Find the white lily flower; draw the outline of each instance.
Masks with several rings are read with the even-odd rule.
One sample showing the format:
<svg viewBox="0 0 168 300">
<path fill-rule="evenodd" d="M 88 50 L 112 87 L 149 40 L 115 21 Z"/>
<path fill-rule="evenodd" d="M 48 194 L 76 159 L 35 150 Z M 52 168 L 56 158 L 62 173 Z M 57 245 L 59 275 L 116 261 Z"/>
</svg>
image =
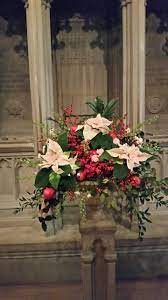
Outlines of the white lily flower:
<svg viewBox="0 0 168 300">
<path fill-rule="evenodd" d="M 120 146 L 120 140 L 118 138 L 114 138 L 113 141 L 113 143 L 119 146 Z"/>
<path fill-rule="evenodd" d="M 77 197 L 78 196 L 81 194 L 79 191 L 75 191 L 74 193 Z"/>
<path fill-rule="evenodd" d="M 108 133 L 109 129 L 108 127 L 110 126 L 112 122 L 105 118 L 101 117 L 101 116 L 99 113 L 95 118 L 91 118 L 87 120 L 86 120 L 84 125 L 79 125 L 76 130 L 77 131 L 81 129 L 82 128 L 84 128 L 83 133 L 85 141 L 90 140 L 92 140 L 95 136 L 101 132 L 104 134 Z"/>
<path fill-rule="evenodd" d="M 40 155 L 40 156 L 43 160 L 39 167 L 46 168 L 52 167 L 52 168 L 54 172 L 59 174 L 63 173 L 63 170 L 59 168 L 60 166 L 71 165 L 71 164 L 74 166 L 76 159 L 74 158 L 69 158 L 69 155 L 64 153 L 62 149 L 58 143 L 50 139 L 48 140 L 47 151 L 45 155 Z"/>
<path fill-rule="evenodd" d="M 129 127 L 127 129 L 126 127 L 126 132 L 128 135 L 131 131 Z"/>
<path fill-rule="evenodd" d="M 122 145 L 121 144 L 119 148 L 115 148 L 106 151 L 113 157 L 117 158 L 117 157 L 122 160 L 125 159 L 127 162 L 127 166 L 132 172 L 133 170 L 133 168 L 137 167 L 141 164 L 139 163 L 145 161 L 151 157 L 152 156 L 147 153 L 141 152 L 138 147 L 134 145 L 130 146 L 126 144 Z"/>
<path fill-rule="evenodd" d="M 135 136 L 134 138 L 136 145 L 142 145 L 143 143 L 143 139 L 141 137 Z"/>
</svg>

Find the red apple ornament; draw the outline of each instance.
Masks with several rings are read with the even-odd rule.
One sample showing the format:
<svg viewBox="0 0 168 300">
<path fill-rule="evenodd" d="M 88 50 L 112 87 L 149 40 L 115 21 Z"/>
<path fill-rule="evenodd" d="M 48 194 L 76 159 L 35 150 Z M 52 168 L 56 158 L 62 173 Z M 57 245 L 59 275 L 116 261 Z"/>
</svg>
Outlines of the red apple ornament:
<svg viewBox="0 0 168 300">
<path fill-rule="evenodd" d="M 53 199 L 54 198 L 56 194 L 56 190 L 54 188 L 50 187 L 46 187 L 43 191 L 43 193 L 44 199 L 48 201 Z"/>
<path fill-rule="evenodd" d="M 78 171 L 76 175 L 78 181 L 82 182 L 83 181 L 86 179 L 86 172 L 84 171 Z"/>
</svg>

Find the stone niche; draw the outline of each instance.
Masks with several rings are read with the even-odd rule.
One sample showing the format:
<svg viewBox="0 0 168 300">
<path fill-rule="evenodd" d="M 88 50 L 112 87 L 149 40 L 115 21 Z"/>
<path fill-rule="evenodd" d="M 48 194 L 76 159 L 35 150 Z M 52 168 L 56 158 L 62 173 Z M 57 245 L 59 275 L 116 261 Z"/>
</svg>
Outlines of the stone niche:
<svg viewBox="0 0 168 300">
<path fill-rule="evenodd" d="M 0 140 L 22 139 L 26 140 L 32 137 L 32 121 L 31 102 L 29 80 L 28 57 L 22 53 L 18 53 L 16 50 L 22 41 L 23 37 L 20 35 L 8 35 L 8 22 L 4 18 L 0 16 L 0 101 L 1 105 L 0 116 Z"/>
<path fill-rule="evenodd" d="M 147 127 L 147 131 L 155 134 L 156 135 L 168 135 L 168 121 L 167 123 L 168 115 L 168 61 L 168 32 L 164 32 L 160 33 L 159 29 L 161 21 L 156 15 L 150 14 L 147 19 L 146 49 L 146 118 L 150 118 L 154 116 L 158 115 L 159 117 L 158 121 Z"/>
<path fill-rule="evenodd" d="M 69 21 L 70 31 L 67 32 L 65 29 L 60 30 L 57 36 L 58 45 L 59 44 L 63 46 L 58 48 L 53 52 L 54 64 L 53 62 L 54 78 L 54 86 L 56 107 L 61 111 L 62 107 L 70 106 L 72 103 L 75 113 L 82 114 L 88 113 L 85 103 L 87 101 L 93 99 L 97 96 L 101 96 L 105 99 L 116 97 L 120 98 L 122 82 L 121 80 L 122 76 L 121 38 L 118 38 L 118 42 L 114 45 L 112 45 L 112 40 L 114 40 L 117 31 L 113 28 L 108 34 L 106 30 L 97 31 L 89 28 L 85 29 L 86 23 L 86 19 L 78 15 L 74 15 Z M 64 28 L 64 24 L 65 20 L 60 20 L 61 28 Z"/>
</svg>

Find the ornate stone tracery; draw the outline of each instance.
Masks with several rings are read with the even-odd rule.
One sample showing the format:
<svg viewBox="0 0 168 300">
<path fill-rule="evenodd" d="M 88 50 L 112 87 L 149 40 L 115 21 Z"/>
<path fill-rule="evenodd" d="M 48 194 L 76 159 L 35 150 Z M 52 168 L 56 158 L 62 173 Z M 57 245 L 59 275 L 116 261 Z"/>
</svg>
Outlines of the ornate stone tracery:
<svg viewBox="0 0 168 300">
<path fill-rule="evenodd" d="M 24 2 L 24 7 L 27 9 L 29 5 L 29 0 L 22 0 L 23 4 Z"/>
<path fill-rule="evenodd" d="M 42 5 L 46 8 L 50 8 L 51 6 L 51 2 L 52 4 L 53 0 L 41 0 Z"/>
</svg>

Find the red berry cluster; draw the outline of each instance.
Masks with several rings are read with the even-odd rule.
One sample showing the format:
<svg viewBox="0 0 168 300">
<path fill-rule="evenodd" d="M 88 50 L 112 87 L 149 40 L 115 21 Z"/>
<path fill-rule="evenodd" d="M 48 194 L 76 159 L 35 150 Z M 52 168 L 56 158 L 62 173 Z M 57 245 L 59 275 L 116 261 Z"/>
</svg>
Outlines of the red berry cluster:
<svg viewBox="0 0 168 300">
<path fill-rule="evenodd" d="M 92 157 L 96 151 L 97 150 L 90 150 L 89 152 L 82 157 L 80 158 L 79 156 L 78 161 L 79 165 L 80 163 L 81 169 L 77 174 L 77 178 L 80 182 L 81 181 L 96 177 L 100 175 L 103 175 L 104 177 L 111 176 L 114 168 L 112 160 L 108 162 L 104 162 L 100 161 L 94 162 L 92 161 Z"/>
<path fill-rule="evenodd" d="M 111 131 L 109 133 L 110 136 L 114 139 L 114 138 L 123 139 L 126 134 L 126 131 L 128 127 L 125 123 L 124 119 L 125 119 L 125 117 L 121 119 L 120 119 L 114 124 L 113 122 L 111 126 Z"/>
<path fill-rule="evenodd" d="M 77 126 L 77 125 L 79 121 L 79 116 L 73 116 L 72 113 L 73 113 L 72 108 L 72 104 L 71 106 L 64 109 L 65 119 L 65 123 L 67 127 L 70 127 Z"/>
</svg>

